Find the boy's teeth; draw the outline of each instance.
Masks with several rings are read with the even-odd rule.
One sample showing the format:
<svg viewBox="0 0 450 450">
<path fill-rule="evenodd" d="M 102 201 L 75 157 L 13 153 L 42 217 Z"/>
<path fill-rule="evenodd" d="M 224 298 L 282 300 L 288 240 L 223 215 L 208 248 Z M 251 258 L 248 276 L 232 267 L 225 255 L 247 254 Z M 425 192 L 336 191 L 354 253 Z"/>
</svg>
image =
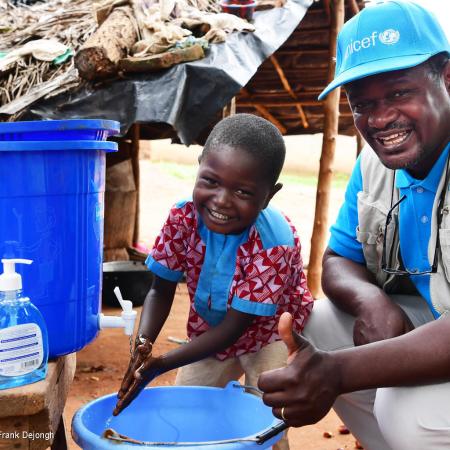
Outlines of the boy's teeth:
<svg viewBox="0 0 450 450">
<path fill-rule="evenodd" d="M 221 220 L 228 220 L 229 218 L 229 216 L 224 215 L 212 210 L 210 210 L 210 212 L 212 216 Z"/>
<path fill-rule="evenodd" d="M 401 143 L 405 140 L 409 133 L 405 132 L 399 132 L 401 133 L 396 133 L 391 135 L 388 137 L 378 138 L 381 143 L 388 146 L 397 145 Z"/>
</svg>

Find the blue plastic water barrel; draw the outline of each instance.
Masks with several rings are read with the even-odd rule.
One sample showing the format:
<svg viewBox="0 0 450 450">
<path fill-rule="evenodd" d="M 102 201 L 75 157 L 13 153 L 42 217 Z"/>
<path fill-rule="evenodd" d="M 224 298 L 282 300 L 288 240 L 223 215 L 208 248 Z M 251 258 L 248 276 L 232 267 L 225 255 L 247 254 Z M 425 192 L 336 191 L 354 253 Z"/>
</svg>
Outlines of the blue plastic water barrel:
<svg viewBox="0 0 450 450">
<path fill-rule="evenodd" d="M 238 382 L 230 382 L 225 388 L 203 387 L 194 386 L 156 387 L 148 388 L 141 392 L 129 407 L 116 417 L 111 416 L 117 398 L 116 394 L 102 397 L 89 403 L 77 411 L 72 421 L 72 435 L 76 443 L 85 450 L 134 450 L 138 448 L 155 449 L 168 448 L 180 450 L 257 450 L 268 449 L 281 438 L 281 434 L 277 434 L 264 442 L 251 441 L 274 427 L 280 425 L 280 421 L 273 416 L 270 408 L 264 405 L 261 399 L 252 394 L 244 392 Z M 139 441 L 147 442 L 145 446 L 105 439 L 102 436 L 106 428 L 112 428 L 118 433 Z M 151 442 L 169 443 L 169 445 L 152 445 Z M 215 442 L 229 439 L 235 442 L 219 443 Z M 190 445 L 182 445 L 189 442 L 194 443 Z"/>
<path fill-rule="evenodd" d="M 34 141 L 0 142 L 0 258 L 28 258 L 35 262 L 22 272 L 24 292 L 41 311 L 47 323 L 49 338 L 49 355 L 54 357 L 77 351 L 93 340 L 97 333 L 101 293 L 103 241 L 105 174 L 105 153 L 117 150 L 117 143 L 86 140 L 71 141 Z"/>
<path fill-rule="evenodd" d="M 116 121 L 97 119 L 73 119 L 69 120 L 32 121 L 10 122 L 0 123 L 0 141 L 48 141 L 71 140 L 94 140 L 99 141 L 106 140 L 109 136 L 117 135 L 120 131 L 120 123 Z"/>
</svg>

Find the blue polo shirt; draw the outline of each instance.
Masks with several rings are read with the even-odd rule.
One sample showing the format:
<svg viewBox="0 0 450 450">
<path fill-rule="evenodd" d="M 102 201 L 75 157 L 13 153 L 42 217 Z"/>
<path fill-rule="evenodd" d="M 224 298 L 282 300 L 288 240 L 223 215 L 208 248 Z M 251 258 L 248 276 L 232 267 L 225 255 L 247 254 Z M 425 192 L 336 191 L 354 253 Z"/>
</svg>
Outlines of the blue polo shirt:
<svg viewBox="0 0 450 450">
<path fill-rule="evenodd" d="M 420 271 L 428 270 L 430 266 L 428 259 L 428 245 L 431 232 L 432 208 L 441 176 L 445 168 L 450 147 L 449 143 L 425 179 L 421 180 L 416 179 L 403 169 L 397 170 L 395 183 L 399 191 L 400 197 L 405 195 L 406 199 L 400 203 L 399 218 L 400 248 L 403 262 L 405 267 L 412 271 L 416 269 Z M 335 253 L 359 263 L 365 263 L 362 245 L 356 238 L 356 229 L 358 224 L 357 203 L 357 193 L 361 191 L 363 185 L 360 164 L 360 158 L 358 158 L 349 181 L 345 195 L 345 201 L 339 212 L 336 222 L 331 228 L 331 237 L 328 245 Z M 421 295 L 427 302 L 436 319 L 440 314 L 432 307 L 429 284 L 430 275 L 411 275 L 410 278 Z"/>
</svg>

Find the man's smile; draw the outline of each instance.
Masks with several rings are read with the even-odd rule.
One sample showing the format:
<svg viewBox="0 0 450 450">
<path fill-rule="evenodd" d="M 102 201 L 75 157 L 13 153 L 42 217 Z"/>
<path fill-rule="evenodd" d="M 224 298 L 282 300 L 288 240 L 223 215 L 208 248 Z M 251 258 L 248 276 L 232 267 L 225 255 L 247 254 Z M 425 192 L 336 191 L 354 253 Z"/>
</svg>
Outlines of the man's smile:
<svg viewBox="0 0 450 450">
<path fill-rule="evenodd" d="M 401 131 L 392 131 L 388 133 L 387 132 L 383 133 L 377 133 L 374 137 L 378 143 L 382 145 L 385 149 L 393 149 L 405 143 L 412 134 L 412 129 L 408 129 Z"/>
</svg>

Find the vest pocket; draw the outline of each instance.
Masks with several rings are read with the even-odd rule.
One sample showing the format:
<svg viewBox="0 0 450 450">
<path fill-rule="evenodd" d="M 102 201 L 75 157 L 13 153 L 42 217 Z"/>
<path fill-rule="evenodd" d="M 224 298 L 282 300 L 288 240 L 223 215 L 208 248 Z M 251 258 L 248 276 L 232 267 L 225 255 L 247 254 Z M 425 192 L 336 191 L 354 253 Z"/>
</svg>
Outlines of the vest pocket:
<svg viewBox="0 0 450 450">
<path fill-rule="evenodd" d="M 448 281 L 450 281 L 450 229 L 446 229 L 440 228 L 439 233 L 440 245 L 441 249 L 442 265 L 444 266 L 445 276 Z"/>
<path fill-rule="evenodd" d="M 384 281 L 385 277 L 381 272 L 381 264 L 383 248 L 384 230 L 388 210 L 380 202 L 373 199 L 368 193 L 362 191 L 358 193 L 357 207 L 358 205 L 358 226 L 356 232 L 356 238 L 362 245 L 367 267 L 370 271 L 377 275 L 382 275 L 383 280 L 378 281 Z M 388 227 L 387 256 L 388 258 L 394 236 L 394 226 L 396 217 L 393 217 L 391 222 Z"/>
</svg>

